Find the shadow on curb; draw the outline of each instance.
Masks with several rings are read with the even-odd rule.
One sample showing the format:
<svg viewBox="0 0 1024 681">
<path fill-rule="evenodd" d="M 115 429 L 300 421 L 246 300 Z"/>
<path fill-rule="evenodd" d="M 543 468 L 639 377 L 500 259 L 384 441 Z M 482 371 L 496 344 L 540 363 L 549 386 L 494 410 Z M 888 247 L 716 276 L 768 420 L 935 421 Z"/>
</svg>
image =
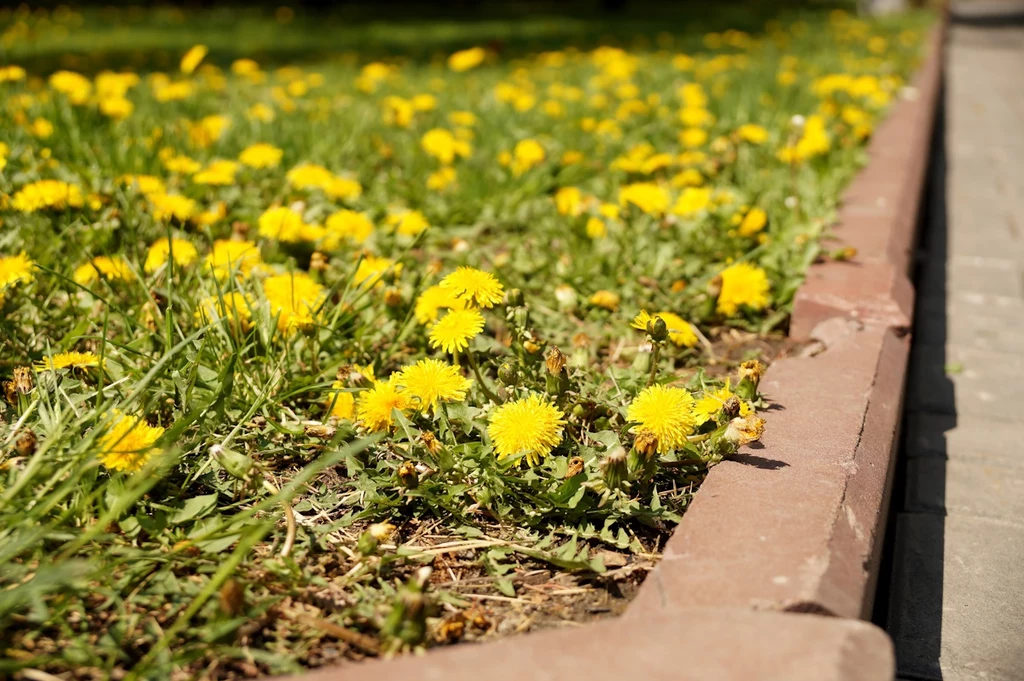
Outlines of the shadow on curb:
<svg viewBox="0 0 1024 681">
<path fill-rule="evenodd" d="M 918 471 L 910 461 L 921 452 L 916 439 L 922 425 L 916 421 L 924 414 L 940 419 L 943 433 L 957 426 L 954 385 L 946 376 L 948 232 L 946 183 L 947 179 L 945 96 L 949 93 L 943 80 L 936 117 L 926 191 L 920 218 L 921 240 L 914 275 L 918 293 L 914 341 L 911 351 L 907 401 L 904 413 L 902 445 L 895 474 L 890 518 L 872 621 L 888 630 L 895 643 L 898 678 L 910 681 L 940 681 L 943 677 L 939 663 L 942 635 L 944 556 L 946 437 L 934 435 L 929 460 L 935 464 L 935 478 L 928 483 L 940 506 L 933 509 L 915 507 L 907 492 L 917 484 Z M 942 376 L 938 384 L 929 377 Z M 925 399 L 921 400 L 923 390 L 928 390 Z"/>
</svg>

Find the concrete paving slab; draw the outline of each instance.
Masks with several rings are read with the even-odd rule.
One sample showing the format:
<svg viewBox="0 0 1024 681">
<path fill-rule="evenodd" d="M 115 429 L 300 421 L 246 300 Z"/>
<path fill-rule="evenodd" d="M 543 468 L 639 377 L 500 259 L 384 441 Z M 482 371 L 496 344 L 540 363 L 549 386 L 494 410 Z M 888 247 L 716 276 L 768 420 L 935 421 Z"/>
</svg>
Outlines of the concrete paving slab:
<svg viewBox="0 0 1024 681">
<path fill-rule="evenodd" d="M 1024 664 L 1024 599 L 1024 572 L 1020 568 L 1020 559 L 1024 552 L 1024 526 L 987 519 L 926 513 L 905 513 L 900 515 L 897 528 L 898 566 L 894 585 L 904 597 L 893 602 L 889 630 L 895 642 L 898 668 L 901 674 L 921 679 L 984 679 L 988 681 L 1019 681 Z"/>
<path fill-rule="evenodd" d="M 908 463 L 905 509 L 912 512 L 923 511 L 951 515 L 965 515 L 1019 522 L 1024 518 L 1024 466 L 1007 467 L 999 459 L 980 456 L 969 459 L 963 458 L 947 459 L 933 456 L 912 458 Z"/>
<path fill-rule="evenodd" d="M 977 460 L 986 463 L 995 463 L 1008 468 L 1024 469 L 1024 448 L 1021 443 L 1021 426 L 1019 422 L 980 418 L 960 418 L 953 414 L 940 414 L 925 412 L 911 412 L 908 418 L 906 429 L 906 453 L 910 458 L 936 456 L 952 459 Z"/>
</svg>

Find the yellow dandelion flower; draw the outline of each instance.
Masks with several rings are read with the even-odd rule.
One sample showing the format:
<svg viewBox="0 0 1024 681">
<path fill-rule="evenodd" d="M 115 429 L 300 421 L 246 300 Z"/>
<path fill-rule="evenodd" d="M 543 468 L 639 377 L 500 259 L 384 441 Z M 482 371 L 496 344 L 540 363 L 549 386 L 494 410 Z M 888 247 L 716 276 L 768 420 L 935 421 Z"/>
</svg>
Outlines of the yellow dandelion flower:
<svg viewBox="0 0 1024 681">
<path fill-rule="evenodd" d="M 99 100 L 99 113 L 107 118 L 111 118 L 117 121 L 128 118 L 135 110 L 135 106 L 130 99 L 123 97 L 105 97 Z"/>
<path fill-rule="evenodd" d="M 196 319 L 202 323 L 207 324 L 214 323 L 221 319 L 226 319 L 232 324 L 238 324 L 244 331 L 251 327 L 252 305 L 245 294 L 237 292 L 229 292 L 219 296 L 210 296 L 201 301 L 195 313 Z"/>
<path fill-rule="evenodd" d="M 43 118 L 37 118 L 28 126 L 28 130 L 33 136 L 41 139 L 45 139 L 51 136 L 54 130 L 53 124 L 49 121 Z"/>
<path fill-rule="evenodd" d="M 434 285 L 424 290 L 417 299 L 414 309 L 414 313 L 418 323 L 425 325 L 436 322 L 441 310 L 454 309 L 461 309 L 465 307 L 465 302 L 456 296 L 453 290 L 438 285 Z"/>
<path fill-rule="evenodd" d="M 362 193 L 362 186 L 358 181 L 347 177 L 335 176 L 322 188 L 328 197 L 342 201 L 346 201 L 358 199 Z"/>
<path fill-rule="evenodd" d="M 664 188 L 652 183 L 642 182 L 626 185 L 619 190 L 619 204 L 623 207 L 632 204 L 645 213 L 660 218 L 669 209 L 670 195 Z"/>
<path fill-rule="evenodd" d="M 97 256 L 89 262 L 78 267 L 73 274 L 73 280 L 80 285 L 86 286 L 102 278 L 112 281 L 117 280 L 129 280 L 132 276 L 132 272 L 128 264 L 124 259 L 119 257 Z"/>
<path fill-rule="evenodd" d="M 241 76 L 248 76 L 260 72 L 260 66 L 255 60 L 248 58 L 241 58 L 234 61 L 231 66 L 231 70 L 233 74 Z"/>
<path fill-rule="evenodd" d="M 453 125 L 463 127 L 470 127 L 474 126 L 479 122 L 477 117 L 472 111 L 454 111 L 448 114 L 448 120 Z"/>
<path fill-rule="evenodd" d="M 458 367 L 433 359 L 423 359 L 415 364 L 405 367 L 397 374 L 395 381 L 417 404 L 421 412 L 427 412 L 441 402 L 463 402 L 471 382 L 460 374 Z"/>
<path fill-rule="evenodd" d="M 747 263 L 737 263 L 725 269 L 721 274 L 721 288 L 716 307 L 718 313 L 727 316 L 734 316 L 742 305 L 754 310 L 764 309 L 770 302 L 769 292 L 770 286 L 765 271 L 757 266 Z"/>
<path fill-rule="evenodd" d="M 276 316 L 278 329 L 282 333 L 289 334 L 298 329 L 310 329 L 315 322 L 315 316 L 327 291 L 306 273 L 295 273 L 268 277 L 263 283 L 264 294 L 269 303 L 271 315 Z"/>
<path fill-rule="evenodd" d="M 101 358 L 93 352 L 80 352 L 72 351 L 57 354 L 47 357 L 35 365 L 37 371 L 53 371 L 63 369 L 80 369 L 101 367 Z"/>
<path fill-rule="evenodd" d="M 352 392 L 345 391 L 343 383 L 336 381 L 332 386 L 333 390 L 329 392 L 325 404 L 330 417 L 340 420 L 352 421 L 355 411 L 355 397 Z"/>
<path fill-rule="evenodd" d="M 242 275 L 247 275 L 254 269 L 262 264 L 261 254 L 255 243 L 250 241 L 216 240 L 205 260 L 205 265 L 214 272 L 217 277 L 222 279 L 236 271 Z"/>
<path fill-rule="evenodd" d="M 27 74 L 23 67 L 15 65 L 7 65 L 9 66 L 0 67 L 0 83 L 20 81 L 25 79 Z"/>
<path fill-rule="evenodd" d="M 654 318 L 643 308 L 638 315 L 630 322 L 630 327 L 646 332 L 648 323 Z"/>
<path fill-rule="evenodd" d="M 400 263 L 396 263 L 388 258 L 372 256 L 366 256 L 360 262 L 353 277 L 356 284 L 363 285 L 369 287 L 381 284 L 380 280 L 389 270 L 394 272 L 396 276 L 400 273 L 402 267 Z"/>
<path fill-rule="evenodd" d="M 158 177 L 150 175 L 143 175 L 127 174 L 118 178 L 118 183 L 145 195 L 166 194 L 166 187 L 162 179 Z"/>
<path fill-rule="evenodd" d="M 187 81 L 178 81 L 174 82 L 169 81 L 157 81 L 152 83 L 153 94 L 155 99 L 159 102 L 164 103 L 174 101 L 181 101 L 187 99 L 192 96 L 195 88 L 191 82 Z"/>
<path fill-rule="evenodd" d="M 504 290 L 502 285 L 491 273 L 470 267 L 460 267 L 442 279 L 439 285 L 454 292 L 457 297 L 472 306 L 483 309 L 492 307 L 502 301 Z"/>
<path fill-rule="evenodd" d="M 258 231 L 261 236 L 285 242 L 297 242 L 301 240 L 304 223 L 300 214 L 285 206 L 277 206 L 266 210 L 258 217 Z"/>
<path fill-rule="evenodd" d="M 511 156 L 511 167 L 514 175 L 519 176 L 543 162 L 546 157 L 545 151 L 542 145 L 537 141 L 533 139 L 526 139 L 518 142 L 513 149 Z"/>
<path fill-rule="evenodd" d="M 588 238 L 595 240 L 602 239 L 607 236 L 607 226 L 605 222 L 599 218 L 592 215 L 587 221 L 585 228 Z"/>
<path fill-rule="evenodd" d="M 458 51 L 450 55 L 447 61 L 448 66 L 452 71 L 459 72 L 467 71 L 474 68 L 482 63 L 486 56 L 486 51 L 481 47 L 474 47 L 469 49 Z"/>
<path fill-rule="evenodd" d="M 694 406 L 695 423 L 699 425 L 714 418 L 721 410 L 727 401 L 736 395 L 731 391 L 731 381 L 727 379 L 726 384 L 721 388 L 706 390 L 701 399 L 697 400 Z M 748 402 L 741 400 L 739 415 L 744 417 L 754 412 Z"/>
<path fill-rule="evenodd" d="M 387 224 L 395 229 L 397 233 L 406 236 L 417 236 L 431 226 L 421 211 L 409 210 L 403 210 L 387 216 Z"/>
<path fill-rule="evenodd" d="M 707 131 L 701 128 L 687 128 L 680 132 L 678 136 L 680 144 L 688 148 L 698 148 L 703 146 L 707 143 L 708 137 Z"/>
<path fill-rule="evenodd" d="M 738 227 L 738 231 L 741 236 L 747 237 L 752 236 L 764 229 L 768 221 L 767 213 L 762 208 L 753 208 L 744 216 Z"/>
<path fill-rule="evenodd" d="M 135 472 L 142 468 L 152 457 L 154 453 L 153 446 L 165 431 L 164 427 L 150 426 L 139 416 L 122 414 L 116 411 L 114 418 L 98 441 L 98 456 L 103 465 L 112 470 L 126 472 Z"/>
<path fill-rule="evenodd" d="M 620 294 L 607 290 L 599 290 L 590 297 L 589 302 L 593 305 L 613 312 L 617 310 L 621 300 Z"/>
<path fill-rule="evenodd" d="M 357 405 L 357 415 L 360 422 L 371 432 L 376 432 L 390 429 L 394 423 L 393 410 L 403 412 L 411 407 L 410 397 L 400 389 L 393 379 L 375 383 L 372 388 L 361 393 Z"/>
<path fill-rule="evenodd" d="M 83 197 L 79 186 L 62 181 L 56 180 L 40 180 L 24 186 L 15 193 L 11 200 L 11 205 L 14 209 L 24 213 L 31 213 L 45 209 L 63 210 L 70 207 L 78 208 L 83 206 Z"/>
<path fill-rule="evenodd" d="M 252 168 L 261 169 L 273 168 L 279 165 L 283 155 L 283 150 L 270 144 L 264 143 L 256 143 L 245 148 L 240 154 L 238 160 L 243 164 Z"/>
<path fill-rule="evenodd" d="M 31 283 L 34 279 L 33 269 L 35 264 L 24 252 L 18 255 L 0 257 L 0 304 L 4 301 L 6 292 L 18 284 L 25 283 Z"/>
<path fill-rule="evenodd" d="M 665 322 L 669 332 L 669 340 L 677 346 L 686 347 L 694 347 L 698 342 L 698 338 L 693 329 L 692 325 L 676 314 L 668 311 L 655 313 L 654 317 L 659 317 Z"/>
<path fill-rule="evenodd" d="M 49 85 L 52 89 L 65 95 L 72 104 L 85 104 L 88 100 L 92 91 L 92 83 L 88 78 L 76 72 L 61 70 L 52 74 L 49 79 Z"/>
<path fill-rule="evenodd" d="M 169 256 L 173 253 L 175 266 L 188 267 L 198 259 L 198 251 L 192 243 L 184 239 L 174 238 L 164 238 L 155 242 L 149 247 L 143 270 L 151 274 L 168 262 Z"/>
<path fill-rule="evenodd" d="M 520 455 L 525 455 L 530 465 L 535 465 L 555 447 L 561 442 L 565 422 L 564 413 L 542 396 L 532 392 L 527 397 L 505 403 L 492 411 L 489 416 L 488 434 L 493 443 L 498 458 Z"/>
<path fill-rule="evenodd" d="M 192 145 L 201 149 L 205 149 L 209 147 L 219 140 L 231 123 L 231 119 L 223 115 L 211 115 L 203 118 L 198 121 L 188 123 L 189 139 Z"/>
<path fill-rule="evenodd" d="M 180 68 L 181 72 L 187 75 L 193 73 L 208 53 L 208 49 L 205 45 L 197 44 L 188 50 L 183 56 L 180 63 Z"/>
<path fill-rule="evenodd" d="M 456 353 L 464 350 L 469 346 L 469 341 L 476 337 L 484 328 L 484 319 L 480 312 L 474 309 L 455 309 L 450 311 L 431 327 L 429 338 L 430 345 L 435 348 L 439 348 L 449 353 Z"/>
<path fill-rule="evenodd" d="M 193 174 L 199 171 L 202 166 L 199 162 L 185 155 L 172 154 L 161 157 L 161 162 L 170 173 Z"/>
<path fill-rule="evenodd" d="M 362 244 L 371 236 L 374 230 L 374 224 L 365 214 L 346 209 L 342 209 L 330 215 L 325 222 L 327 232 L 325 247 L 329 250 L 336 249 L 342 238 L 357 244 Z"/>
<path fill-rule="evenodd" d="M 182 223 L 187 221 L 195 215 L 197 211 L 196 201 L 179 194 L 152 194 L 147 196 L 151 205 L 153 216 L 156 220 L 163 221 L 175 220 Z"/>
<path fill-rule="evenodd" d="M 695 417 L 695 423 L 702 424 L 716 416 L 721 410 L 725 403 L 733 394 L 728 385 L 724 387 L 712 390 L 706 390 L 703 396 L 695 404 L 693 410 Z"/>
<path fill-rule="evenodd" d="M 688 391 L 680 388 L 658 385 L 652 385 L 642 390 L 631 403 L 627 411 L 627 420 L 638 424 L 631 431 L 638 435 L 644 435 L 656 438 L 658 453 L 666 453 L 678 448 L 685 443 L 688 435 L 693 432 L 697 422 L 694 410 L 694 399 Z"/>
<path fill-rule="evenodd" d="M 275 116 L 274 110 L 269 105 L 262 103 L 256 103 L 249 108 L 246 116 L 252 120 L 263 122 L 270 122 L 274 120 Z"/>
<path fill-rule="evenodd" d="M 697 187 L 690 186 L 685 188 L 678 198 L 672 209 L 674 214 L 684 217 L 690 217 L 702 211 L 707 210 L 711 203 L 711 188 Z"/>
<path fill-rule="evenodd" d="M 743 124 L 737 130 L 737 134 L 742 140 L 752 144 L 759 145 L 767 141 L 769 134 L 766 128 L 759 125 L 753 124 Z"/>
<path fill-rule="evenodd" d="M 210 162 L 206 168 L 193 175 L 192 181 L 199 185 L 227 186 L 235 183 L 235 178 L 238 168 L 238 162 L 221 159 L 217 159 Z"/>
<path fill-rule="evenodd" d="M 445 165 L 451 165 L 457 157 L 467 157 L 471 151 L 470 145 L 467 141 L 456 138 L 451 131 L 439 127 L 428 131 L 421 137 L 421 146 L 425 152 Z"/>
<path fill-rule="evenodd" d="M 560 215 L 576 217 L 582 214 L 584 207 L 583 195 L 579 188 L 575 187 L 561 187 L 555 194 L 554 199 L 557 211 Z"/>
<path fill-rule="evenodd" d="M 445 166 L 428 175 L 426 183 L 427 188 L 433 191 L 443 191 L 452 185 L 457 181 L 457 173 L 454 167 L 450 166 Z"/>
<path fill-rule="evenodd" d="M 296 189 L 305 189 L 322 188 L 328 185 L 333 178 L 333 173 L 323 166 L 315 164 L 304 163 L 296 166 L 289 170 L 286 176 L 287 181 Z"/>
</svg>

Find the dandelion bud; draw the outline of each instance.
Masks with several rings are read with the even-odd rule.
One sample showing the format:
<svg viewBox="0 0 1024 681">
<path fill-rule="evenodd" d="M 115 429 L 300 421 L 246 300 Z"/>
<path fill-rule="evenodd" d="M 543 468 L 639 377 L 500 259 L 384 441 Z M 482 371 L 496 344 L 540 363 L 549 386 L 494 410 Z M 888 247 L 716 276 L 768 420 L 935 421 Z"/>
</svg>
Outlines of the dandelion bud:
<svg viewBox="0 0 1024 681">
<path fill-rule="evenodd" d="M 584 466 L 584 461 L 582 457 L 575 456 L 569 459 L 566 472 L 564 475 L 564 479 L 569 479 L 583 472 Z"/>
<path fill-rule="evenodd" d="M 542 350 L 542 346 L 536 342 L 532 340 L 528 340 L 523 343 L 524 350 L 531 354 L 537 354 Z"/>
<path fill-rule="evenodd" d="M 152 301 L 147 301 L 140 309 L 143 325 L 151 331 L 155 331 L 158 327 L 158 317 L 157 310 Z"/>
<path fill-rule="evenodd" d="M 367 530 L 362 533 L 357 541 L 356 550 L 364 556 L 373 554 L 377 549 L 380 543 L 389 538 L 395 528 L 391 523 L 373 523 Z"/>
<path fill-rule="evenodd" d="M 765 424 L 763 419 L 753 414 L 743 417 L 738 417 L 731 420 L 726 428 L 723 438 L 737 447 L 748 444 L 759 440 L 763 433 Z"/>
<path fill-rule="evenodd" d="M 434 434 L 428 431 L 425 431 L 421 433 L 420 439 L 426 450 L 431 454 L 435 455 L 442 450 L 442 444 L 434 435 Z"/>
<path fill-rule="evenodd" d="M 245 605 L 245 589 L 243 585 L 233 578 L 229 578 L 223 585 L 219 592 L 219 602 L 221 611 L 230 616 L 237 616 L 243 609 Z"/>
<path fill-rule="evenodd" d="M 27 428 L 21 432 L 14 444 L 14 449 L 18 456 L 27 457 L 33 455 L 37 449 L 38 439 L 34 431 Z"/>
<path fill-rule="evenodd" d="M 322 252 L 316 251 L 311 255 L 310 264 L 310 271 L 323 272 L 328 268 L 328 257 Z"/>
<path fill-rule="evenodd" d="M 848 246 L 838 249 L 830 254 L 832 259 L 841 262 L 850 260 L 857 256 L 857 249 L 853 247 Z"/>
<path fill-rule="evenodd" d="M 612 489 L 619 488 L 628 477 L 627 458 L 625 450 L 621 447 L 616 447 L 600 461 L 599 465 L 605 484 Z"/>
<path fill-rule="evenodd" d="M 247 456 L 217 444 L 209 447 L 209 455 L 215 460 L 233 477 L 240 480 L 247 480 L 250 472 L 253 466 L 253 461 Z"/>
<path fill-rule="evenodd" d="M 736 389 L 736 393 L 740 398 L 751 400 L 756 397 L 758 385 L 765 370 L 764 365 L 756 359 L 743 362 L 740 366 L 739 371 L 740 382 Z"/>
<path fill-rule="evenodd" d="M 412 490 L 417 488 L 419 484 L 419 477 L 414 464 L 410 461 L 404 461 L 399 467 L 397 471 L 397 476 L 401 484 L 404 488 Z"/>
<path fill-rule="evenodd" d="M 385 634 L 407 645 L 419 645 L 426 639 L 427 629 L 427 619 L 431 606 L 424 591 L 432 571 L 431 567 L 427 566 L 419 569 L 412 579 L 401 586 L 394 604 L 383 625 L 382 630 Z"/>
<path fill-rule="evenodd" d="M 26 366 L 15 367 L 13 374 L 13 389 L 18 393 L 23 394 L 27 394 L 32 391 L 34 384 L 33 376 L 30 367 Z"/>
<path fill-rule="evenodd" d="M 551 346 L 548 351 L 545 362 L 547 370 L 552 376 L 557 376 L 561 375 L 567 360 L 564 354 L 555 346 Z"/>
<path fill-rule="evenodd" d="M 738 398 L 734 395 L 725 400 L 722 410 L 726 417 L 729 419 L 735 418 L 739 413 L 741 404 Z"/>
<path fill-rule="evenodd" d="M 720 275 L 716 275 L 708 282 L 706 290 L 709 296 L 714 299 L 717 299 L 721 292 L 722 284 L 722 279 Z"/>
<path fill-rule="evenodd" d="M 511 386 L 515 385 L 517 383 L 519 376 L 518 368 L 511 362 L 506 361 L 499 366 L 498 373 L 498 378 L 504 385 Z"/>
<path fill-rule="evenodd" d="M 647 323 L 646 330 L 651 339 L 656 342 L 664 342 L 668 337 L 668 330 L 666 322 L 660 317 L 656 316 Z"/>
<path fill-rule="evenodd" d="M 526 328 L 529 323 L 529 309 L 525 307 L 516 307 L 513 311 L 512 318 L 513 322 L 520 328 Z"/>
<path fill-rule="evenodd" d="M 389 287 L 384 293 L 384 302 L 386 306 L 394 308 L 402 304 L 402 298 L 400 290 L 396 287 Z"/>
<path fill-rule="evenodd" d="M 524 303 L 524 296 L 522 290 L 517 288 L 512 288 L 507 291 L 505 301 L 506 306 L 511 307 L 521 307 Z"/>
<path fill-rule="evenodd" d="M 306 436 L 324 440 L 329 440 L 336 434 L 336 428 L 332 426 L 323 424 L 310 424 L 305 426 L 304 431 Z"/>
<path fill-rule="evenodd" d="M 367 531 L 376 541 L 381 542 L 389 538 L 395 530 L 395 526 L 387 522 L 372 524 Z"/>
<path fill-rule="evenodd" d="M 587 410 L 584 406 L 580 404 L 575 404 L 571 412 L 571 416 L 576 420 L 583 419 L 586 415 Z"/>
<path fill-rule="evenodd" d="M 653 434 L 647 431 L 642 431 L 634 438 L 634 449 L 639 453 L 645 457 L 653 457 L 657 452 L 659 443 L 657 437 Z"/>
</svg>

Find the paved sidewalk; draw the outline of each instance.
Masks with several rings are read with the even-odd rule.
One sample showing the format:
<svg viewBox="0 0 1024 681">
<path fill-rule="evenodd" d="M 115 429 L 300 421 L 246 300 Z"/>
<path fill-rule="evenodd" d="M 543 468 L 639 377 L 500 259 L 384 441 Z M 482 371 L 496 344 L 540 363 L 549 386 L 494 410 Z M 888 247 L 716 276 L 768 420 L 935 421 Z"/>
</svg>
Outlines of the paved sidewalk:
<svg viewBox="0 0 1024 681">
<path fill-rule="evenodd" d="M 940 148 L 931 187 L 925 240 L 926 256 L 918 282 L 918 303 L 908 391 L 906 445 L 908 460 L 903 506 L 898 511 L 889 629 L 895 641 L 900 679 L 1011 681 L 1024 677 L 1024 351 L 1024 27 L 960 25 L 951 28 L 947 67 L 944 150 Z"/>
</svg>

